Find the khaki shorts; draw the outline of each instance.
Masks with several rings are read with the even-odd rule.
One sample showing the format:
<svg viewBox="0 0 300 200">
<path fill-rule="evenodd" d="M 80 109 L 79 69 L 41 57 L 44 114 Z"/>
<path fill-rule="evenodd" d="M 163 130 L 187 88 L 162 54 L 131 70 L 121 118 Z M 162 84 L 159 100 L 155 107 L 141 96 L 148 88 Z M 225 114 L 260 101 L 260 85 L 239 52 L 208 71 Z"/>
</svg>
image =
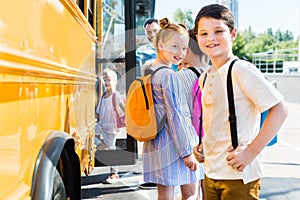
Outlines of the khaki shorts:
<svg viewBox="0 0 300 200">
<path fill-rule="evenodd" d="M 260 179 L 250 182 L 245 185 L 241 179 L 239 180 L 217 180 L 211 179 L 206 176 L 205 175 L 204 184 L 205 186 L 206 200 L 258 200 L 259 198 L 259 193 L 261 184 Z"/>
</svg>

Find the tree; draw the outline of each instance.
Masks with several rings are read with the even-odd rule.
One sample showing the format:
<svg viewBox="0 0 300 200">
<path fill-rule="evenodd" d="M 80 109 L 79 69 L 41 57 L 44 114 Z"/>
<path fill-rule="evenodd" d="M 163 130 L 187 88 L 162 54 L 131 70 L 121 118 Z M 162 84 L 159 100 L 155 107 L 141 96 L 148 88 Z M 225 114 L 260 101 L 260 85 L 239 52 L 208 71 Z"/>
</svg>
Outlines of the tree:
<svg viewBox="0 0 300 200">
<path fill-rule="evenodd" d="M 246 56 L 245 52 L 245 48 L 244 48 L 246 43 L 244 37 L 240 34 L 238 33 L 236 38 L 233 44 L 233 54 L 241 58 L 247 57 L 245 58 L 249 59 L 250 58 Z"/>
<path fill-rule="evenodd" d="M 248 28 L 250 29 L 240 32 L 238 32 L 243 38 L 246 42 L 248 42 L 256 38 L 257 37 L 255 33 L 251 30 L 251 27 Z"/>
<path fill-rule="evenodd" d="M 266 33 L 271 36 L 273 37 L 274 35 L 273 36 L 273 32 L 272 28 L 268 28 Z"/>
<path fill-rule="evenodd" d="M 298 47 L 298 43 L 297 42 L 292 40 L 287 40 L 289 41 L 283 41 L 279 43 L 278 42 L 277 49 L 285 49 L 296 48 Z"/>
<path fill-rule="evenodd" d="M 176 10 L 173 15 L 173 21 L 176 23 L 181 23 L 186 25 L 188 29 L 189 29 L 193 28 L 194 24 L 194 21 L 192 15 L 192 11 L 190 9 L 186 10 L 183 11 L 183 10 L 179 8 L 179 9 Z"/>
<path fill-rule="evenodd" d="M 292 32 L 288 31 L 283 32 L 279 30 L 277 30 L 274 35 L 272 28 L 268 28 L 264 33 L 256 35 L 251 29 L 251 27 L 249 27 L 249 29 L 239 33 L 241 38 L 237 37 L 235 42 L 234 43 L 233 49 L 234 53 L 240 57 L 245 57 L 249 60 L 252 60 L 252 54 L 254 53 L 271 51 L 292 48 L 296 48 L 297 46 L 297 41 L 293 41 L 293 36 Z M 237 44 L 240 43 L 242 44 Z"/>
<path fill-rule="evenodd" d="M 286 30 L 283 34 L 283 41 L 289 41 L 294 40 L 293 33 L 292 32 L 287 30 L 287 32 Z"/>
</svg>

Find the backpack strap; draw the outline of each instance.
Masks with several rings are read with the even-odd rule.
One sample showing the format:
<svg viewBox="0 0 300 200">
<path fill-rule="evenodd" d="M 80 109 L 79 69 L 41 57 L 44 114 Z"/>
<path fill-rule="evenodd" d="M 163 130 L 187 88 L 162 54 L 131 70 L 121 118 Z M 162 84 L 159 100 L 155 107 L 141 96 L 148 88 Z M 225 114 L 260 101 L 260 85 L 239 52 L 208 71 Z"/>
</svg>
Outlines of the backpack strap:
<svg viewBox="0 0 300 200">
<path fill-rule="evenodd" d="M 203 114 L 202 107 L 202 102 L 200 105 L 201 110 L 200 113 L 199 121 L 200 119 L 199 128 L 199 132 L 200 130 L 199 135 L 199 146 L 202 142 L 202 133 L 203 121 L 202 112 Z M 204 75 L 203 83 L 202 88 L 204 87 L 206 79 L 207 79 L 207 71 Z M 198 86 L 196 93 L 195 97 L 197 95 L 200 89 L 200 86 Z"/>
<path fill-rule="evenodd" d="M 166 113 L 165 113 L 160 121 L 157 125 L 158 129 L 156 130 L 160 131 L 160 130 L 163 126 L 167 119 L 167 117 Z M 162 66 L 156 69 L 152 72 L 151 73 L 151 82 L 152 84 L 152 79 L 153 77 L 156 73 L 157 72 L 162 69 L 166 68 L 171 69 L 171 68 L 166 66 Z"/>
<path fill-rule="evenodd" d="M 143 92 L 146 106 L 147 109 L 149 109 L 149 104 L 148 99 L 146 95 L 146 89 L 144 85 L 144 83 L 142 79 L 137 78 L 136 81 L 137 79 L 140 83 L 142 87 Z M 166 68 L 170 68 L 166 66 L 162 66 L 158 68 L 153 71 L 154 70 L 149 69 L 145 70 L 144 74 L 146 75 L 144 76 L 151 74 L 151 84 L 152 82 L 152 77 L 155 73 L 161 69 Z"/>
<path fill-rule="evenodd" d="M 228 70 L 227 79 L 227 87 L 229 111 L 229 117 L 228 119 L 230 123 L 231 139 L 232 145 L 235 150 L 238 145 L 237 126 L 235 111 L 234 98 L 232 82 L 232 75 L 231 77 L 232 68 L 234 64 L 238 59 L 234 59 L 231 63 Z M 202 106 L 201 104 L 200 127 L 200 132 L 202 129 Z M 204 76 L 203 84 L 203 88 L 204 87 L 207 76 L 207 71 Z M 201 132 L 199 135 L 199 144 L 201 144 Z"/>
<path fill-rule="evenodd" d="M 201 74 L 200 73 L 195 67 L 190 67 L 186 68 L 189 69 L 194 72 L 197 76 L 199 78 Z"/>
<path fill-rule="evenodd" d="M 166 66 L 163 66 L 159 67 L 153 71 L 152 70 L 151 74 L 153 77 L 155 73 L 162 69 L 166 68 L 171 69 L 171 68 Z"/>
<path fill-rule="evenodd" d="M 203 83 L 202 88 L 204 87 L 207 77 L 207 71 L 204 75 Z"/>
<path fill-rule="evenodd" d="M 112 93 L 112 102 L 113 108 L 117 115 L 118 115 L 118 113 L 116 107 L 116 93 Z"/>
<path fill-rule="evenodd" d="M 238 145 L 237 126 L 237 124 L 235 112 L 234 98 L 232 82 L 232 78 L 231 71 L 232 73 L 232 68 L 234 64 L 238 59 L 234 59 L 231 63 L 228 69 L 227 80 L 227 89 L 229 112 L 229 117 L 228 119 L 230 123 L 231 139 L 232 145 L 234 149 L 236 149 Z"/>
</svg>

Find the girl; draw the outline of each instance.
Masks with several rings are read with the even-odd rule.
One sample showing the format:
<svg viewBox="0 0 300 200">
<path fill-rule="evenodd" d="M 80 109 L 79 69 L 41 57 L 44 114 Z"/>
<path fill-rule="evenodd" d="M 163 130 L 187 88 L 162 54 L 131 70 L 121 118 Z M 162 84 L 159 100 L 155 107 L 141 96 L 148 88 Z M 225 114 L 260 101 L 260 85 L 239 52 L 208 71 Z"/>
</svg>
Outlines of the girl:
<svg viewBox="0 0 300 200">
<path fill-rule="evenodd" d="M 156 36 L 154 41 L 154 45 L 157 51 L 157 57 L 151 66 L 147 69 L 152 71 L 162 66 L 170 67 L 158 71 L 152 78 L 153 86 L 153 93 L 158 121 L 160 121 L 166 112 L 167 119 L 163 127 L 159 132 L 156 139 L 144 142 L 143 151 L 143 160 L 144 182 L 157 183 L 158 195 L 158 199 L 169 200 L 174 199 L 174 190 L 175 186 L 180 186 L 182 195 L 182 199 L 196 199 L 197 195 L 197 183 L 199 175 L 199 170 L 197 170 L 197 163 L 192 151 L 194 146 L 197 142 L 197 138 L 196 133 L 192 125 L 190 113 L 185 94 L 181 83 L 176 72 L 171 69 L 172 64 L 178 65 L 182 61 L 185 56 L 188 45 L 189 37 L 188 33 L 185 27 L 181 25 L 171 23 L 167 18 L 160 20 L 161 29 Z"/>
<path fill-rule="evenodd" d="M 102 141 L 95 136 L 95 142 L 97 146 L 97 150 L 116 150 L 116 140 L 119 129 L 117 127 L 117 122 L 116 111 L 120 116 L 124 116 L 124 106 L 125 102 L 121 95 L 117 90 L 117 73 L 111 69 L 108 68 L 103 71 L 102 77 L 105 87 L 105 91 L 99 100 L 99 102 L 96 111 L 96 117 L 98 121 L 95 130 L 95 135 L 98 136 L 102 135 Z M 110 169 L 111 175 L 104 181 L 107 183 L 116 183 L 119 179 L 118 170 L 118 166 L 111 166 Z M 114 110 L 113 100 L 115 101 L 116 108 Z"/>
</svg>

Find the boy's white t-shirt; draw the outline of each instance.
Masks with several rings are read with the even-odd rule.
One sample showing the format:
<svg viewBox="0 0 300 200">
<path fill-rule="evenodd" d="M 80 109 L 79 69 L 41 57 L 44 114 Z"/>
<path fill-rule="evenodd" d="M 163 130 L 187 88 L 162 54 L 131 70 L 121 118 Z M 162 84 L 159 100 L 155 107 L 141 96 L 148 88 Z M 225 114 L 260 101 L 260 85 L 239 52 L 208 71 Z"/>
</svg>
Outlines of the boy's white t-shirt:
<svg viewBox="0 0 300 200">
<path fill-rule="evenodd" d="M 226 163 L 227 149 L 231 144 L 230 127 L 228 119 L 229 115 L 227 93 L 227 74 L 229 65 L 233 59 L 231 59 L 216 72 L 208 72 L 204 88 L 202 88 L 202 99 L 204 132 L 204 147 L 205 161 L 204 165 L 205 173 L 209 178 L 223 180 L 228 180 L 243 179 L 245 184 L 262 177 L 262 170 L 261 155 L 258 155 L 254 161 L 245 168 L 242 173 L 233 169 Z M 260 113 L 272 107 L 282 101 L 283 97 L 255 66 L 248 62 L 239 59 L 234 65 L 232 71 L 232 79 L 234 94 L 234 99 L 237 123 L 238 140 L 239 144 L 250 144 L 252 140 L 256 137 L 260 129 Z M 202 75 L 199 82 L 200 86 L 202 87 L 204 75 Z"/>
</svg>

